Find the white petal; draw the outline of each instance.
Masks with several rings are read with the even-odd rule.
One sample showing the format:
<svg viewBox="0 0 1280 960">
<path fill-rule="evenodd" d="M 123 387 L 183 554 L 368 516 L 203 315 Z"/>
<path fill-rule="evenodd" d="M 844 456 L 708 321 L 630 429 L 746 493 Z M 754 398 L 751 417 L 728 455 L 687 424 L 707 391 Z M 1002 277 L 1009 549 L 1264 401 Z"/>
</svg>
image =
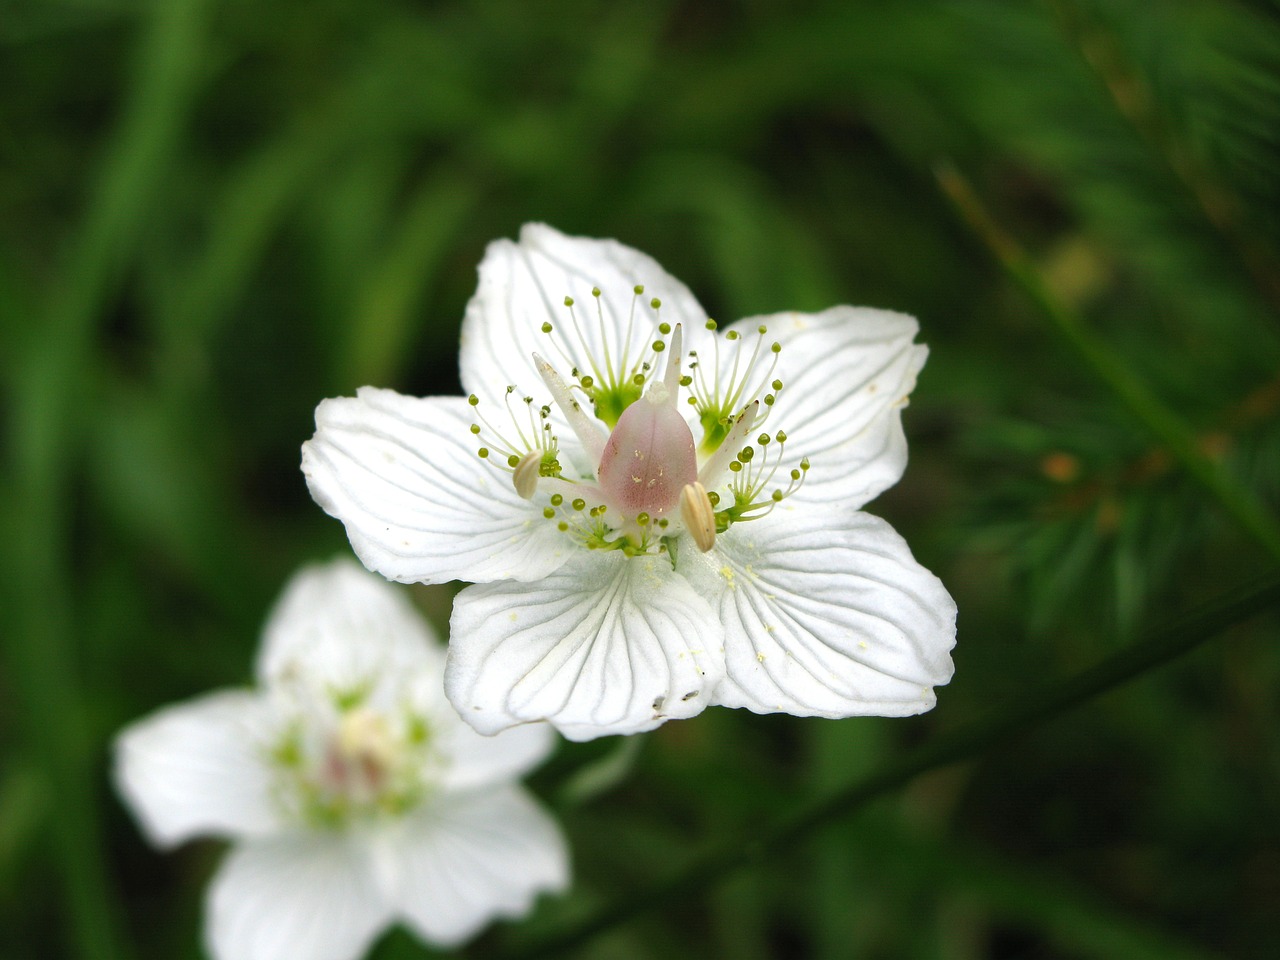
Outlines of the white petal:
<svg viewBox="0 0 1280 960">
<path fill-rule="evenodd" d="M 906 544 L 886 522 L 867 514 L 835 508 L 823 511 L 810 506 L 790 510 L 784 505 L 760 520 L 737 524 L 717 540 L 712 561 L 692 576 L 707 594 L 717 590 L 725 634 L 726 678 L 716 693 L 716 702 L 761 713 L 785 712 L 803 716 L 910 715 L 930 709 L 936 701 L 932 687 L 948 682 L 954 669 L 948 652 L 954 646 L 956 606 L 939 580 L 915 561 Z"/>
<path fill-rule="evenodd" d="M 316 412 L 317 433 L 303 448 L 302 467 L 314 500 L 327 512 L 343 521 L 355 552 L 366 566 L 391 580 L 438 583 L 450 580 L 539 579 L 554 569 L 567 557 L 566 541 L 534 504 L 519 497 L 507 475 L 477 456 L 478 445 L 468 429 L 473 421 L 467 402 L 461 398 L 410 398 L 391 391 L 364 387 L 356 397 L 322 401 Z"/>
<path fill-rule="evenodd" d="M 489 786 L 515 780 L 542 762 L 554 748 L 556 741 L 555 730 L 546 723 L 525 724 L 510 728 L 492 736 L 483 736 L 458 719 L 450 706 L 451 723 L 438 727 L 438 744 L 441 754 L 446 758 L 446 766 L 440 776 L 440 785 L 445 789 L 453 791 Z"/>
<path fill-rule="evenodd" d="M 720 629 L 708 603 L 696 594 L 665 557 L 626 557 L 617 551 L 584 551 L 551 576 L 534 584 L 496 583 L 468 587 L 455 600 L 444 689 L 461 716 L 486 735 L 525 721 L 548 719 L 569 739 L 584 740 L 605 734 L 632 733 L 654 728 L 666 720 L 699 714 L 723 672 Z"/>
<path fill-rule="evenodd" d="M 919 327 L 913 317 L 884 310 L 838 306 L 817 314 L 786 313 L 746 319 L 733 325 L 748 343 L 761 323 L 768 328 L 767 339 L 775 339 L 783 345 L 776 374 L 785 384 L 767 420 L 767 432 L 785 431 L 788 437 L 780 478 L 807 456 L 812 466 L 793 502 L 836 503 L 857 509 L 899 480 L 907 463 L 907 447 L 900 416 L 927 356 L 927 347 L 912 343 Z M 722 349 L 722 366 L 728 362 Z"/>
<path fill-rule="evenodd" d="M 403 828 L 389 838 L 393 845 L 384 860 L 392 867 L 383 879 L 385 894 L 414 931 L 431 944 L 446 947 L 462 944 L 495 917 L 519 917 L 529 911 L 538 892 L 564 890 L 569 878 L 567 849 L 557 824 L 520 787 L 511 787 L 436 797 L 402 824 Z"/>
<path fill-rule="evenodd" d="M 574 366 L 588 374 L 592 360 L 603 361 L 606 343 L 615 365 L 626 350 L 632 361 L 644 354 L 655 337 L 657 319 L 648 304 L 654 298 L 661 300 L 660 321 L 685 324 L 685 337 L 704 326 L 707 316 L 690 291 L 650 257 L 616 241 L 567 236 L 544 224 L 526 224 L 517 243 L 502 239 L 490 244 L 479 269 L 479 285 L 465 312 L 459 367 L 464 388 L 485 400 L 498 400 L 508 383 L 528 392 L 542 381 L 531 355 L 536 351 L 564 373 Z M 574 297 L 579 339 L 564 301 L 566 296 Z M 554 334 L 542 333 L 542 324 L 550 322 Z M 635 285 L 644 285 L 643 296 L 633 295 Z M 593 285 L 602 291 L 598 299 L 591 295 Z"/>
<path fill-rule="evenodd" d="M 271 717 L 265 699 L 251 692 L 226 690 L 164 708 L 126 727 L 116 739 L 114 776 L 117 788 L 134 812 L 150 842 L 168 847 L 196 835 L 240 836 L 261 834 L 277 829 L 278 820 L 270 795 L 270 770 L 265 760 L 265 746 L 271 735 Z"/>
<path fill-rule="evenodd" d="M 234 849 L 220 867 L 207 894 L 206 945 L 215 960 L 355 960 L 366 952 L 376 935 L 392 920 L 395 911 L 379 891 L 367 857 L 354 848 L 345 834 L 314 831 L 251 841 Z"/>
<path fill-rule="evenodd" d="M 442 675 L 444 652 L 434 633 L 410 603 L 403 587 L 393 585 L 350 560 L 340 559 L 327 564 L 306 567 L 293 576 L 268 619 L 257 670 L 259 680 L 268 684 L 302 672 L 324 685 L 340 689 L 354 687 L 388 673 L 412 671 L 434 672 L 437 678 Z"/>
</svg>

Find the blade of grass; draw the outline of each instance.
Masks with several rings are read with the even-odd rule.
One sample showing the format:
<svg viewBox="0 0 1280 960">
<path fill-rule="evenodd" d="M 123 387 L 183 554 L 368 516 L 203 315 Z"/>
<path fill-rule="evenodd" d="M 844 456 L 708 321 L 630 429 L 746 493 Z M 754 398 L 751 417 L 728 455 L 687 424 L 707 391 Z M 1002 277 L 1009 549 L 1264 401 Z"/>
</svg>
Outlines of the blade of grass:
<svg viewBox="0 0 1280 960">
<path fill-rule="evenodd" d="M 50 798 L 47 779 L 17 758 L 0 777 L 0 890 L 15 886 L 24 859 L 38 832 L 44 827 Z"/>
<path fill-rule="evenodd" d="M 1280 524 L 1264 507 L 1259 499 L 1202 451 L 1191 428 L 1173 410 L 1166 406 L 1084 322 L 1082 318 L 1055 296 L 1038 267 L 1016 241 L 996 224 L 967 180 L 951 166 L 942 166 L 935 172 L 942 190 L 965 222 L 999 262 L 1011 280 L 1025 292 L 1094 373 L 1221 506 L 1228 515 L 1275 559 L 1280 561 Z"/>
<path fill-rule="evenodd" d="M 13 378 L 13 508 L 6 519 L 13 566 L 4 578 L 11 595 L 12 628 L 5 631 L 5 650 L 34 757 L 50 783 L 53 846 L 63 878 L 71 939 L 81 957 L 106 960 L 124 955 L 118 917 L 105 877 L 92 771 L 98 759 L 86 732 L 76 677 L 72 607 L 71 466 L 88 403 L 83 393 L 96 324 L 115 292 L 145 219 L 152 186 L 170 158 L 195 85 L 204 0 L 173 0 L 151 6 L 119 126 L 103 159 L 102 172 L 50 303 L 41 335 L 33 338 Z"/>
<path fill-rule="evenodd" d="M 439 276 L 440 267 L 450 249 L 450 245 L 474 210 L 479 191 L 474 183 L 459 171 L 445 169 L 431 175 L 410 199 L 384 257 L 358 295 L 344 338 L 335 354 L 337 389 L 347 391 L 364 383 L 392 383 L 412 345 L 419 324 L 415 324 L 415 311 Z"/>
<path fill-rule="evenodd" d="M 792 812 L 751 836 L 737 837 L 698 856 L 683 868 L 641 890 L 634 891 L 542 940 L 501 954 L 508 960 L 566 956 L 599 934 L 622 924 L 641 913 L 676 898 L 694 896 L 724 877 L 793 843 L 825 824 L 854 814 L 871 802 L 890 793 L 921 774 L 976 757 L 992 745 L 1024 733 L 1187 652 L 1234 625 L 1280 603 L 1280 571 L 1275 571 L 1266 579 L 1238 589 L 1076 675 L 1032 691 L 985 716 L 954 729 L 880 766 L 874 772 Z"/>
</svg>

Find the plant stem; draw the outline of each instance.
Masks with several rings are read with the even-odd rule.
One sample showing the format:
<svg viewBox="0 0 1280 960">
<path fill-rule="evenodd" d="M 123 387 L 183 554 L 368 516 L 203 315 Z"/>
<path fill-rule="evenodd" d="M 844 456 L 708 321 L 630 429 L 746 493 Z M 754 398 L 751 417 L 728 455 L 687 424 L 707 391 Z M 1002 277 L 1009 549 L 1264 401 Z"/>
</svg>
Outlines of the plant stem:
<svg viewBox="0 0 1280 960">
<path fill-rule="evenodd" d="M 1201 449 L 1191 428 L 1139 380 L 1108 346 L 1087 327 L 1082 318 L 1056 297 L 1033 261 L 1017 243 L 995 223 L 968 182 L 951 166 L 942 166 L 936 172 L 940 186 L 975 235 L 985 244 L 1014 282 L 1034 301 L 1086 364 L 1239 525 L 1276 560 L 1280 560 L 1280 525 L 1250 490 L 1240 485 L 1221 465 L 1211 460 Z"/>
</svg>

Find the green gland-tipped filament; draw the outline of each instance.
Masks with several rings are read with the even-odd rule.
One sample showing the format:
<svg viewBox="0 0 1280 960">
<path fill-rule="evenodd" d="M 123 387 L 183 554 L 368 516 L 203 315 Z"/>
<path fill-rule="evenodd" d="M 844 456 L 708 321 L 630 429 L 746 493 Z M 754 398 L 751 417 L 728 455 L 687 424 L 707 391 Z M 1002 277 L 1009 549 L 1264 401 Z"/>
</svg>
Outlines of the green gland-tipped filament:
<svg viewBox="0 0 1280 960">
<path fill-rule="evenodd" d="M 646 323 L 637 318 L 637 308 L 643 309 L 644 285 L 634 285 L 624 334 L 620 343 L 612 343 L 600 289 L 594 286 L 591 291 L 596 310 L 596 344 L 586 334 L 593 327 L 579 320 L 573 296 L 565 296 L 563 302 L 570 316 L 566 329 L 558 334 L 557 325 L 544 321 L 540 329 L 551 338 L 554 350 L 571 372 L 572 386 L 589 399 L 596 417 L 612 430 L 625 410 L 642 396 L 655 360 L 667 347 L 661 337 L 670 332 L 670 325 L 660 321 L 661 300 L 651 297 L 646 306 L 653 311 L 653 318 Z"/>
<path fill-rule="evenodd" d="M 729 435 L 736 419 L 743 410 L 758 400 L 763 403 L 765 410 L 755 423 L 763 425 L 783 386 L 782 381 L 773 377 L 782 348 L 779 342 L 773 341 L 767 349 L 769 360 L 767 367 L 763 364 L 767 327 L 760 324 L 751 352 L 745 357 L 745 345 L 738 330 L 728 331 L 722 339 L 734 345 L 733 361 L 728 370 L 721 374 L 720 337 L 713 340 L 714 352 L 709 373 L 695 351 L 690 351 L 691 391 L 688 403 L 695 407 L 703 433 L 698 449 L 705 455 L 714 454 Z M 715 322 L 708 320 L 706 329 L 715 330 Z"/>
<path fill-rule="evenodd" d="M 505 406 L 512 427 L 504 431 L 494 426 L 480 410 L 480 400 L 474 393 L 468 397 L 468 402 L 478 422 L 472 423 L 469 428 L 472 435 L 486 444 L 477 448 L 477 456 L 511 473 L 513 485 L 520 496 L 528 500 L 535 494 L 538 478 L 560 476 L 561 467 L 558 457 L 558 442 L 549 419 L 551 407 L 546 404 L 535 408 L 532 396 L 521 397 L 513 407 L 514 386 L 508 386 L 505 393 Z M 523 424 L 518 412 L 520 402 L 524 405 Z"/>
<path fill-rule="evenodd" d="M 796 491 L 803 483 L 810 466 L 808 458 L 802 459 L 798 468 L 791 468 L 786 477 L 785 485 L 774 485 L 780 466 L 787 437 L 784 431 L 779 431 L 771 437 L 762 433 L 757 439 L 757 447 L 744 447 L 728 465 L 731 477 L 730 490 L 733 502 L 721 510 L 716 510 L 717 530 L 722 533 L 732 523 L 761 518 Z"/>
</svg>

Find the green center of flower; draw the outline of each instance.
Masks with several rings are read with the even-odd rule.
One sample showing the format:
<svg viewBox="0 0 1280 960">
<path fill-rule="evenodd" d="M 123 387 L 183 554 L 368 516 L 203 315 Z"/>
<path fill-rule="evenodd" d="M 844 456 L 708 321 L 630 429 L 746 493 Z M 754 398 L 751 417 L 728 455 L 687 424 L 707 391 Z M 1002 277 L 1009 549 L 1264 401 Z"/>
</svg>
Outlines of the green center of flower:
<svg viewBox="0 0 1280 960">
<path fill-rule="evenodd" d="M 363 705 L 361 700 L 336 694 L 329 702 L 335 711 L 302 711 L 287 724 L 269 753 L 276 776 L 274 793 L 288 816 L 316 829 L 337 829 L 353 821 L 399 816 L 420 804 L 430 790 L 429 773 L 436 761 L 427 724 L 423 718 L 406 709 L 386 714 Z"/>
</svg>

